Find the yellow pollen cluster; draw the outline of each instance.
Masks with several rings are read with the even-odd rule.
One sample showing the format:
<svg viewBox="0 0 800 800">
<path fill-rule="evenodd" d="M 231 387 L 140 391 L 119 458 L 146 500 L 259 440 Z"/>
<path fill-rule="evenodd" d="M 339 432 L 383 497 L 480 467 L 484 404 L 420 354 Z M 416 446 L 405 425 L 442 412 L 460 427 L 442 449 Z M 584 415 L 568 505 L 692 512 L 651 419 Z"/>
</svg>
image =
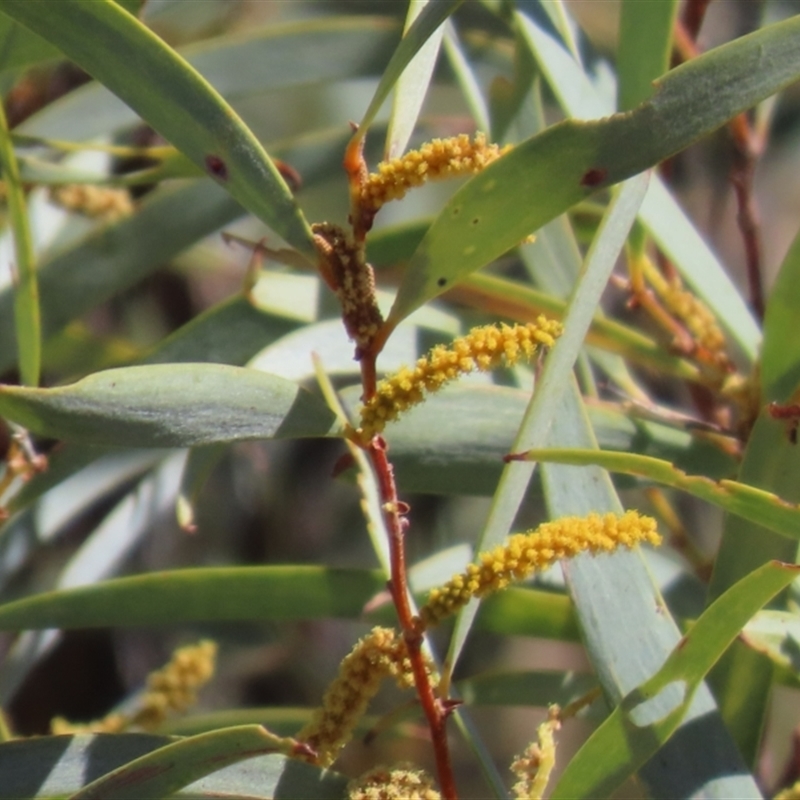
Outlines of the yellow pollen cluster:
<svg viewBox="0 0 800 800">
<path fill-rule="evenodd" d="M 53 202 L 65 209 L 78 212 L 91 218 L 97 218 L 106 221 L 115 221 L 132 214 L 134 210 L 134 205 L 130 195 L 126 189 L 80 184 L 71 184 L 51 188 L 50 197 Z"/>
<path fill-rule="evenodd" d="M 612 551 L 621 546 L 631 548 L 644 541 L 656 545 L 661 541 L 652 518 L 641 516 L 636 511 L 629 511 L 621 516 L 610 513 L 601 516 L 593 513 L 585 517 L 566 517 L 542 524 L 532 532 L 510 536 L 505 545 L 481 554 L 476 562 L 469 565 L 464 573 L 455 576 L 444 586 L 431 591 L 425 605 L 420 609 L 419 616 L 423 627 L 434 625 L 466 605 L 472 597 L 482 597 L 505 588 L 514 581 L 523 580 L 535 572 L 546 569 L 558 560 L 572 557 L 584 551 L 595 553 Z"/>
<path fill-rule="evenodd" d="M 60 717 L 54 718 L 51 723 L 52 734 L 95 732 L 115 733 L 134 727 L 152 731 L 165 721 L 169 712 L 183 712 L 195 704 L 197 690 L 209 681 L 214 674 L 217 646 L 214 641 L 204 640 L 197 644 L 177 649 L 168 664 L 148 676 L 146 689 L 135 711 L 131 714 L 113 713 L 100 720 L 83 725 L 75 725 Z"/>
<path fill-rule="evenodd" d="M 367 441 L 383 430 L 387 422 L 393 421 L 403 412 L 422 401 L 426 392 L 434 392 L 461 375 L 477 370 L 487 371 L 497 367 L 502 361 L 511 366 L 522 358 L 530 359 L 540 346 L 551 347 L 562 331 L 561 323 L 541 316 L 535 322 L 524 325 L 492 325 L 474 328 L 466 336 L 455 339 L 449 346 L 440 345 L 432 349 L 428 355 L 419 359 L 413 368 L 404 367 L 378 384 L 375 395 L 361 408 L 361 439 Z"/>
<path fill-rule="evenodd" d="M 368 635 L 361 639 L 341 663 L 338 676 L 329 687 L 324 696 L 322 705 L 315 713 L 307 725 L 297 734 L 296 739 L 310 746 L 317 754 L 315 762 L 324 767 L 332 764 L 341 749 L 351 738 L 353 729 L 364 712 L 370 699 L 376 694 L 382 681 L 388 677 L 393 677 L 400 688 L 409 688 L 415 684 L 405 643 L 393 629 L 376 627 Z"/>
<path fill-rule="evenodd" d="M 430 776 L 422 770 L 401 767 L 387 768 L 379 767 L 371 770 L 348 784 L 348 800 L 440 800 L 441 794 L 433 788 L 433 782 Z"/>
<path fill-rule="evenodd" d="M 502 147 L 487 143 L 485 135 L 479 132 L 472 141 L 467 134 L 445 139 L 437 139 L 425 144 L 418 150 L 410 151 L 404 155 L 379 164 L 377 172 L 369 174 L 361 187 L 360 204 L 362 209 L 374 215 L 388 201 L 402 198 L 409 189 L 422 185 L 427 181 L 477 173 L 509 150 L 510 146 Z"/>
<path fill-rule="evenodd" d="M 684 323 L 695 338 L 698 344 L 710 353 L 719 357 L 727 364 L 727 357 L 724 352 L 725 338 L 713 314 L 703 302 L 691 292 L 685 289 L 679 276 L 675 275 L 669 281 L 646 257 L 642 259 L 642 267 L 647 279 L 668 310 Z"/>
<path fill-rule="evenodd" d="M 792 786 L 782 790 L 775 795 L 774 800 L 800 800 L 800 780 Z"/>
<path fill-rule="evenodd" d="M 556 746 L 554 735 L 560 728 L 559 711 L 558 706 L 550 706 L 548 719 L 537 728 L 537 742 L 530 744 L 523 753 L 518 756 L 511 765 L 511 770 L 518 780 L 513 789 L 514 797 L 518 800 L 541 800 L 555 764 Z"/>
</svg>

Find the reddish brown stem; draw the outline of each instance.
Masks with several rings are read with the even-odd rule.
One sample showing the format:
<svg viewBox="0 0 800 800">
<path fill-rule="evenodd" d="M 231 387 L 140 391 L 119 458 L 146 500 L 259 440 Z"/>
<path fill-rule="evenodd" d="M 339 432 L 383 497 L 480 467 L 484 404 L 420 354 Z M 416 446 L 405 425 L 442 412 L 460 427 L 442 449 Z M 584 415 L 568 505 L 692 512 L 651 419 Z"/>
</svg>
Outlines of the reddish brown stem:
<svg viewBox="0 0 800 800">
<path fill-rule="evenodd" d="M 449 708 L 436 696 L 422 653 L 423 637 L 416 623 L 409 599 L 405 553 L 405 534 L 407 523 L 403 515 L 406 508 L 398 499 L 392 467 L 387 456 L 385 441 L 377 435 L 369 445 L 368 452 L 376 472 L 389 539 L 391 570 L 390 589 L 407 649 L 420 702 L 429 725 L 442 795 L 447 800 L 457 800 L 457 793 L 447 740 L 446 723 Z"/>
<path fill-rule="evenodd" d="M 752 307 L 759 319 L 763 320 L 765 308 L 761 264 L 760 228 L 753 196 L 753 182 L 756 164 L 761 148 L 748 118 L 745 114 L 740 114 L 729 123 L 735 146 L 734 159 L 730 175 L 730 179 L 736 194 L 738 209 L 737 220 L 745 247 L 748 282 Z"/>
<path fill-rule="evenodd" d="M 681 21 L 687 32 L 693 40 L 696 40 L 703 22 L 707 9 L 710 4 L 711 0 L 687 0 L 683 10 Z"/>
<path fill-rule="evenodd" d="M 734 160 L 729 178 L 736 194 L 738 209 L 737 220 L 745 248 L 746 264 L 751 305 L 759 319 L 763 321 L 765 306 L 761 265 L 760 227 L 753 197 L 753 180 L 757 161 L 764 147 L 763 137 L 755 132 L 746 114 L 740 114 L 727 123 L 735 146 Z M 686 17 L 691 6 L 698 6 L 691 14 L 699 13 L 700 24 L 709 0 L 688 1 L 682 20 L 676 20 L 674 28 L 674 46 L 679 61 L 687 61 L 697 56 L 700 52 L 695 41 L 699 23 L 694 31 Z"/>
</svg>

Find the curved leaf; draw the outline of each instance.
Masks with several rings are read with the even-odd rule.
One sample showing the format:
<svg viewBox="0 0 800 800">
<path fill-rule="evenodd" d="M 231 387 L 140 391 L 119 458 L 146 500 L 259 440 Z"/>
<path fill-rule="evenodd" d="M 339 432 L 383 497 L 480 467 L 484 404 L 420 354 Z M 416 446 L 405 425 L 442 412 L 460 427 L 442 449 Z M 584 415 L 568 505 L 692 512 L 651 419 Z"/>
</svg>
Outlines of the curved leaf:
<svg viewBox="0 0 800 800">
<path fill-rule="evenodd" d="M 764 337 L 761 366 L 762 394 L 763 401 L 789 402 L 793 394 L 800 386 L 800 338 L 796 334 L 797 310 L 800 305 L 800 234 L 798 234 L 784 259 L 769 298 L 764 319 Z"/>
<path fill-rule="evenodd" d="M 219 181 L 246 208 L 260 218 L 315 264 L 316 258 L 311 231 L 286 184 L 256 138 L 219 94 L 185 61 L 134 17 L 110 0 L 64 0 L 55 4 L 46 0 L 0 0 L 0 10 L 57 46 L 70 58 L 107 86 L 204 171 Z"/>
<path fill-rule="evenodd" d="M 40 435 L 88 444 L 142 447 L 192 446 L 259 438 L 298 438 L 330 435 L 335 417 L 324 403 L 291 381 L 249 369 L 215 364 L 165 364 L 122 368 L 95 373 L 74 384 L 51 389 L 34 389 L 12 386 L 0 386 L 0 414 Z"/>
<path fill-rule="evenodd" d="M 41 366 L 41 321 L 36 264 L 26 199 L 20 177 L 19 166 L 10 135 L 5 111 L 0 107 L 0 163 L 6 191 L 9 214 L 13 234 L 16 263 L 14 269 L 14 319 L 18 348 L 20 373 L 23 382 L 32 386 L 38 386 Z"/>
<path fill-rule="evenodd" d="M 64 797 L 80 790 L 88 779 L 105 774 L 123 765 L 176 741 L 172 737 L 137 734 L 96 734 L 98 735 L 54 736 L 19 739 L 0 744 L 0 800 L 10 800 Z M 196 800 L 210 800 L 224 796 L 229 799 L 264 800 L 306 798 L 317 800 L 341 800 L 347 779 L 329 770 L 324 770 L 277 755 L 258 757 L 223 769 L 178 792 L 175 797 Z"/>
<path fill-rule="evenodd" d="M 579 466 L 596 465 L 613 472 L 619 472 L 645 478 L 684 491 L 791 539 L 800 539 L 800 505 L 790 503 L 774 494 L 757 488 L 749 484 L 725 479 L 714 481 L 704 476 L 688 475 L 668 461 L 628 452 L 612 452 L 588 449 L 536 449 L 526 452 L 526 460 L 575 465 Z"/>
<path fill-rule="evenodd" d="M 618 107 L 621 111 L 629 110 L 648 98 L 654 91 L 653 82 L 669 69 L 672 40 L 672 30 L 678 7 L 678 0 L 651 0 L 643 4 L 637 0 L 623 0 L 620 20 L 619 43 L 617 58 L 617 71 L 619 76 Z"/>
<path fill-rule="evenodd" d="M 551 795 L 556 800 L 604 797 L 609 795 L 670 738 L 687 712 L 695 692 L 709 671 L 754 614 L 797 576 L 798 567 L 772 561 L 755 571 L 727 591 L 704 612 L 654 676 L 629 694 L 590 738 L 569 764 Z M 657 698 L 671 706 L 668 711 L 653 705 Z"/>
<path fill-rule="evenodd" d="M 570 301 L 563 323 L 564 331 L 548 356 L 515 438 L 514 449 L 524 449 L 534 442 L 545 442 L 555 419 L 563 409 L 565 395 L 572 390 L 572 371 L 604 289 L 634 221 L 648 182 L 648 175 L 642 175 L 625 182 L 610 205 L 586 258 L 581 278 Z M 508 535 L 534 471 L 534 465 L 506 464 L 478 544 L 478 550 L 491 550 Z M 473 602 L 458 613 L 447 661 L 454 666 L 466 639 L 476 609 Z"/>
<path fill-rule="evenodd" d="M 604 559 L 581 556 L 561 564 L 582 628 L 587 651 L 612 707 L 637 686 L 653 676 L 679 641 L 681 635 L 658 589 L 642 552 L 616 552 Z M 723 799 L 761 797 L 753 780 L 746 771 L 707 687 L 701 686 L 698 691 L 679 730 L 661 751 L 638 771 L 653 798 L 700 797 Z M 579 469 L 567 466 L 543 464 L 540 468 L 550 517 L 622 510 L 606 472 L 598 468 Z M 549 442 L 566 446 L 597 447 L 579 392 L 573 382 L 573 390 L 565 395 L 565 404 L 554 423 Z M 704 745 L 710 740 L 716 744 L 712 755 Z"/>
<path fill-rule="evenodd" d="M 566 120 L 527 140 L 489 166 L 454 195 L 436 219 L 413 256 L 387 323 L 393 326 L 419 306 L 451 287 L 454 283 L 519 243 L 522 239 L 590 194 L 649 168 L 724 124 L 727 120 L 800 78 L 800 19 L 794 18 L 768 27 L 709 52 L 673 70 L 658 82 L 654 97 L 628 113 L 614 115 L 604 120 L 585 122 Z"/>
<path fill-rule="evenodd" d="M 438 0 L 428 4 L 417 16 L 404 35 L 383 72 L 379 84 L 371 101 L 359 125 L 355 138 L 362 139 L 393 87 L 400 78 L 405 69 L 436 31 L 464 0 Z"/>
<path fill-rule="evenodd" d="M 395 19 L 383 17 L 346 16 L 331 18 L 323 17 L 284 22 L 270 20 L 269 25 L 241 33 L 218 36 L 179 49 L 180 54 L 231 104 L 255 94 L 281 90 L 292 92 L 305 85 L 380 74 L 398 40 L 401 28 Z M 137 121 L 137 115 L 101 84 L 93 83 L 79 88 L 49 105 L 24 122 L 19 131 L 38 137 L 75 140 L 93 139 L 129 127 Z M 349 135 L 347 131 L 340 131 L 343 135 L 337 167 L 341 170 L 341 155 Z"/>
<path fill-rule="evenodd" d="M 267 567 L 202 568 L 150 573 L 143 575 L 109 580 L 103 583 L 69 590 L 44 593 L 0 606 L 0 630 L 52 628 L 161 625 L 204 620 L 277 620 L 310 619 L 321 617 L 358 617 L 371 597 L 385 588 L 385 578 L 378 572 L 363 570 L 331 569 L 313 566 L 271 566 Z"/>
<path fill-rule="evenodd" d="M 393 105 L 388 128 L 384 156 L 385 161 L 402 155 L 413 132 L 430 83 L 438 56 L 444 30 L 444 24 L 434 30 L 405 68 L 396 83 Z M 430 0 L 410 0 L 406 20 L 405 32 L 407 32 Z"/>
<path fill-rule="evenodd" d="M 109 773 L 93 781 L 71 796 L 70 800 L 161 800 L 201 778 L 232 764 L 254 757 L 275 753 L 291 754 L 291 742 L 278 738 L 259 725 L 246 725 L 208 732 L 170 743 L 121 766 Z"/>
</svg>

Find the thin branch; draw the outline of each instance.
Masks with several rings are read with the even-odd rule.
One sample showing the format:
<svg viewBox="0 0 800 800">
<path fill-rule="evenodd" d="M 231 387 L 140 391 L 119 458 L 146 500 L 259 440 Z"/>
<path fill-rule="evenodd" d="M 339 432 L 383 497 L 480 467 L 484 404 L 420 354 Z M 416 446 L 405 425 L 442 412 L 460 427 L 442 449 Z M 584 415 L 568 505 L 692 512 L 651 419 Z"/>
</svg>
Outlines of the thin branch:
<svg viewBox="0 0 800 800">
<path fill-rule="evenodd" d="M 405 515 L 409 508 L 398 499 L 393 470 L 387 456 L 386 442 L 379 436 L 375 436 L 368 447 L 368 452 L 377 475 L 386 525 L 389 535 L 391 571 L 390 588 L 414 676 L 417 693 L 430 730 L 441 790 L 445 800 L 457 800 L 457 793 L 447 738 L 446 721 L 452 707 L 436 695 L 422 653 L 423 636 L 416 623 L 409 598 L 405 552 L 405 535 L 408 524 Z"/>
</svg>

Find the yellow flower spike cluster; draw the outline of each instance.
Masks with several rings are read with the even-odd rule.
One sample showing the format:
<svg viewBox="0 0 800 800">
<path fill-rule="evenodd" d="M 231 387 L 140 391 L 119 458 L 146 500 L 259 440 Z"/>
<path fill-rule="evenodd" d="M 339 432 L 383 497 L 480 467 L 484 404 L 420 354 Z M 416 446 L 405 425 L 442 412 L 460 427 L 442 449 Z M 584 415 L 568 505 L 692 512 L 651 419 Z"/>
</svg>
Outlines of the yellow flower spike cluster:
<svg viewBox="0 0 800 800">
<path fill-rule="evenodd" d="M 148 676 L 146 690 L 138 705 L 138 709 L 131 714 L 113 713 L 100 720 L 83 725 L 75 725 L 62 718 L 54 718 L 51 723 L 52 734 L 91 732 L 118 732 L 134 727 L 152 731 L 165 721 L 169 712 L 184 712 L 195 703 L 197 690 L 211 679 L 214 673 L 217 648 L 216 642 L 205 640 L 197 644 L 177 649 L 168 664 Z"/>
<path fill-rule="evenodd" d="M 478 132 L 472 141 L 467 134 L 444 139 L 435 139 L 425 144 L 418 150 L 413 150 L 401 156 L 379 164 L 377 172 L 369 174 L 361 187 L 360 205 L 363 210 L 374 215 L 387 202 L 402 198 L 409 189 L 422 185 L 427 181 L 477 173 L 509 150 L 510 146 L 501 147 L 487 142 L 484 134 Z"/>
<path fill-rule="evenodd" d="M 433 788 L 432 778 L 422 770 L 400 767 L 389 768 L 379 767 L 371 770 L 348 784 L 348 800 L 440 800 L 441 794 Z"/>
<path fill-rule="evenodd" d="M 641 516 L 636 511 L 629 511 L 621 516 L 610 513 L 601 516 L 593 513 L 585 517 L 566 517 L 542 524 L 532 532 L 512 535 L 505 544 L 480 555 L 477 562 L 469 565 L 464 573 L 454 576 L 445 586 L 431 591 L 425 605 L 420 609 L 419 618 L 424 628 L 434 625 L 466 605 L 472 597 L 482 597 L 505 588 L 512 582 L 523 580 L 535 572 L 546 569 L 558 560 L 572 557 L 584 551 L 595 553 L 612 551 L 621 546 L 631 548 L 644 541 L 656 545 L 661 541 L 652 518 Z"/>
<path fill-rule="evenodd" d="M 653 265 L 649 258 L 644 257 L 641 262 L 643 271 L 647 279 L 668 310 L 684 323 L 695 338 L 698 344 L 726 364 L 728 360 L 724 352 L 725 338 L 713 314 L 703 302 L 691 292 L 685 289 L 680 277 L 676 275 L 669 280 Z"/>
<path fill-rule="evenodd" d="M 134 210 L 134 204 L 129 193 L 126 189 L 80 184 L 70 184 L 51 188 L 50 198 L 56 204 L 67 210 L 76 211 L 88 217 L 101 219 L 105 221 L 112 222 L 132 214 Z"/>
<path fill-rule="evenodd" d="M 441 345 L 433 348 L 428 355 L 419 359 L 413 368 L 403 367 L 396 373 L 379 382 L 375 395 L 361 408 L 361 427 L 359 432 L 362 440 L 367 441 L 384 429 L 386 423 L 394 420 L 403 412 L 422 401 L 426 392 L 434 392 L 461 375 L 477 370 L 487 371 L 497 367 L 502 361 L 511 366 L 522 358 L 530 359 L 540 346 L 551 347 L 562 331 L 561 323 L 541 316 L 534 322 L 523 325 L 492 325 L 474 328 L 466 336 L 455 339 L 449 346 Z"/>
<path fill-rule="evenodd" d="M 360 640 L 340 664 L 339 673 L 324 695 L 322 706 L 315 713 L 307 725 L 297 734 L 296 739 L 312 748 L 317 754 L 316 763 L 322 766 L 328 766 L 333 763 L 342 747 L 351 739 L 353 729 L 364 712 L 369 701 L 377 692 L 382 681 L 388 677 L 393 677 L 399 687 L 405 689 L 415 685 L 405 643 L 399 634 L 391 629 L 376 627 L 366 636 Z"/>
<path fill-rule="evenodd" d="M 145 729 L 154 729 L 165 720 L 168 712 L 182 713 L 196 703 L 196 694 L 198 689 L 209 681 L 214 674 L 217 646 L 213 641 L 205 640 L 196 645 L 179 648 L 166 666 L 148 676 L 146 692 L 142 700 L 142 704 L 134 719 L 134 724 Z"/>
<path fill-rule="evenodd" d="M 537 741 L 529 745 L 522 754 L 516 757 L 510 769 L 518 779 L 513 788 L 514 797 L 518 800 L 541 800 L 555 764 L 556 752 L 555 734 L 560 728 L 559 707 L 555 705 L 550 707 L 547 719 L 537 728 Z"/>
</svg>

